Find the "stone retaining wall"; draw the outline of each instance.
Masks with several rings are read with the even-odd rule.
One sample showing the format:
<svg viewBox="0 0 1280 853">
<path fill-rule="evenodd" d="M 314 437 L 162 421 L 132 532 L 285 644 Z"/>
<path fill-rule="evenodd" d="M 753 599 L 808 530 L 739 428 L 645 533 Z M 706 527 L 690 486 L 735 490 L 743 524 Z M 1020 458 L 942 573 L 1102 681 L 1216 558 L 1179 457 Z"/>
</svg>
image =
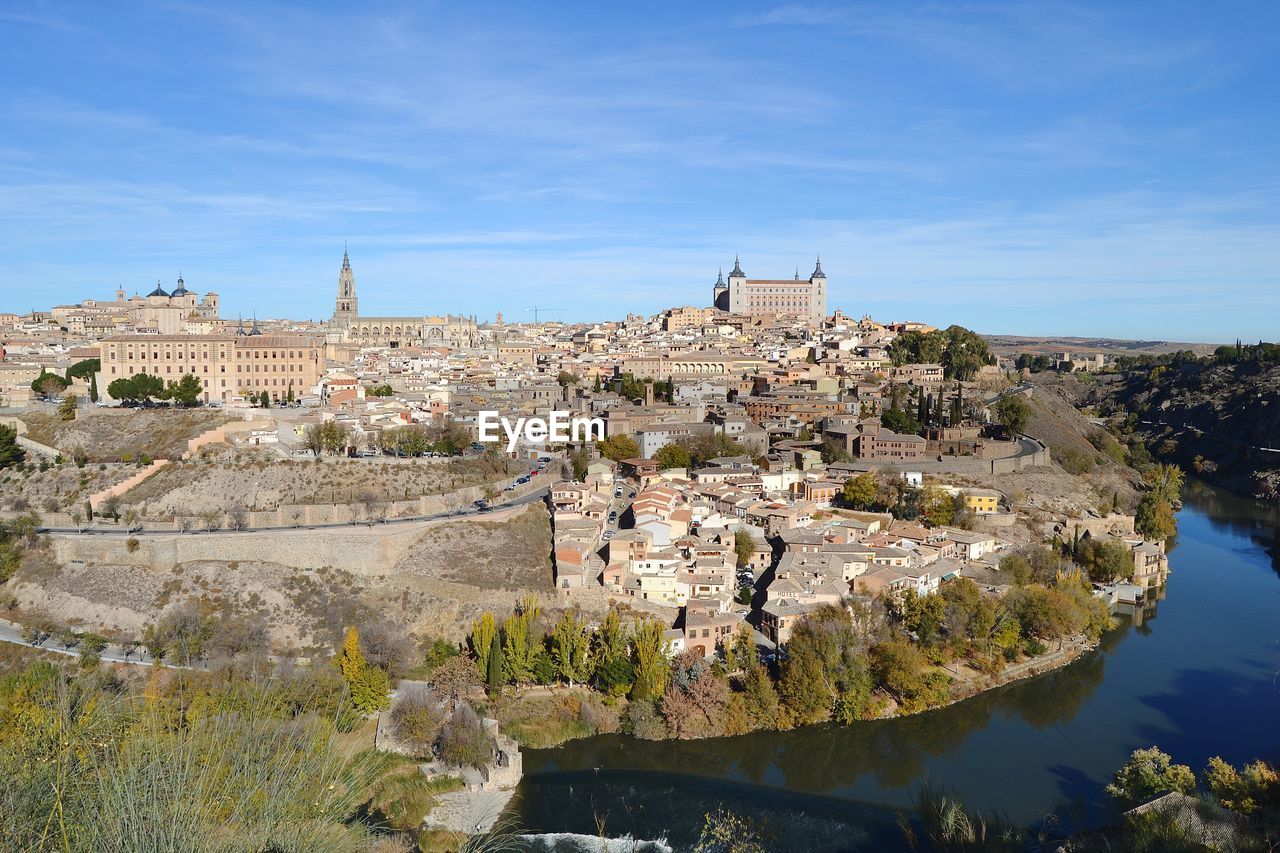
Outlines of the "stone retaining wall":
<svg viewBox="0 0 1280 853">
<path fill-rule="evenodd" d="M 276 563 L 301 569 L 314 569 L 327 566 L 366 576 L 385 575 L 408 551 L 423 533 L 423 525 L 413 524 L 387 528 L 338 528 L 291 532 L 269 531 L 206 535 L 149 535 L 132 538 L 121 536 L 91 536 L 72 534 L 49 534 L 58 563 L 80 560 L 90 563 L 134 565 L 165 572 L 182 563 L 205 560 Z"/>
<path fill-rule="evenodd" d="M 15 416 L 2 416 L 0 420 L 1 424 L 14 428 L 17 434 L 16 443 L 22 448 L 38 455 L 52 459 L 61 454 L 58 450 L 30 439 L 26 437 L 27 426 L 21 419 Z"/>
</svg>

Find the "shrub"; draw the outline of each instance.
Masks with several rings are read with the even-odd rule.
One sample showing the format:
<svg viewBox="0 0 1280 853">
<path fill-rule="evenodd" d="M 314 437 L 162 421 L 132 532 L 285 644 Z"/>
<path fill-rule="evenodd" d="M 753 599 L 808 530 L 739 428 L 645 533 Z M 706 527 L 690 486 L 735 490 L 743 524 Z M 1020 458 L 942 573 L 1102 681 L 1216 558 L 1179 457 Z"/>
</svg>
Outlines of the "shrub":
<svg viewBox="0 0 1280 853">
<path fill-rule="evenodd" d="M 440 735 L 438 743 L 439 754 L 442 760 L 451 765 L 465 767 L 481 768 L 491 763 L 496 745 L 494 739 L 486 730 L 475 712 L 469 705 L 459 704 Z"/>
</svg>

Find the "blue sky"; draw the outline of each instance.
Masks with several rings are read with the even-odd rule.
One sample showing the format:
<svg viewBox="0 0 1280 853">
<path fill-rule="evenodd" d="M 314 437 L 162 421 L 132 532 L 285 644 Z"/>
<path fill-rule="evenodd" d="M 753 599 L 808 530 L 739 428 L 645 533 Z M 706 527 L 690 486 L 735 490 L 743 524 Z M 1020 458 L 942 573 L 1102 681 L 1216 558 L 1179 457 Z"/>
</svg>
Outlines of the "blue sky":
<svg viewBox="0 0 1280 853">
<path fill-rule="evenodd" d="M 708 302 L 717 267 L 740 255 L 749 277 L 806 275 L 820 251 L 834 306 L 879 318 L 964 324 L 988 332 L 1209 340 L 1275 338 L 1280 302 L 1280 172 L 1277 168 L 1280 6 L 1273 3 L 612 4 L 368 3 L 62 3 L 12 0 L 1 5 L 0 230 L 8 257 L 0 274 L 0 309 L 24 310 L 125 289 L 142 292 L 183 272 L 189 287 L 220 292 L 225 314 L 322 318 L 330 314 L 344 240 L 349 242 L 364 312 L 530 316 L 521 309 L 542 304 L 569 321 Z"/>
</svg>

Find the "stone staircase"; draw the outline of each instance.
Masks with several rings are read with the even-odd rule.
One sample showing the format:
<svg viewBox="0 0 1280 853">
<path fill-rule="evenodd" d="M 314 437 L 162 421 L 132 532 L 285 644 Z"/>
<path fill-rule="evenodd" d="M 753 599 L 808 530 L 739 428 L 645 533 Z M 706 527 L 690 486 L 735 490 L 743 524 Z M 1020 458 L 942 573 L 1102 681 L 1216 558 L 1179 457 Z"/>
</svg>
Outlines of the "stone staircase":
<svg viewBox="0 0 1280 853">
<path fill-rule="evenodd" d="M 125 480 L 94 494 L 89 497 L 89 505 L 96 511 L 103 502 L 112 497 L 119 497 L 146 479 L 171 463 L 169 459 L 157 459 Z"/>
</svg>

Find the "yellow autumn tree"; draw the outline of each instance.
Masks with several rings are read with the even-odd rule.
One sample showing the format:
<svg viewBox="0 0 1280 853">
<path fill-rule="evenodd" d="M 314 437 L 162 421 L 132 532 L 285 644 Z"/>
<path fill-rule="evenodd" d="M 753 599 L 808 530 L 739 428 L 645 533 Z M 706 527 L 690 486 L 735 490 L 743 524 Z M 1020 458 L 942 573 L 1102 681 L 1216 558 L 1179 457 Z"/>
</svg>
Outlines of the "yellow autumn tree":
<svg viewBox="0 0 1280 853">
<path fill-rule="evenodd" d="M 358 713 L 367 714 L 388 707 L 390 685 L 387 673 L 377 667 L 368 665 L 360 645 L 359 632 L 353 627 L 348 627 L 344 638 L 343 649 L 338 658 L 338 666 L 347 685 L 352 706 Z"/>
</svg>

